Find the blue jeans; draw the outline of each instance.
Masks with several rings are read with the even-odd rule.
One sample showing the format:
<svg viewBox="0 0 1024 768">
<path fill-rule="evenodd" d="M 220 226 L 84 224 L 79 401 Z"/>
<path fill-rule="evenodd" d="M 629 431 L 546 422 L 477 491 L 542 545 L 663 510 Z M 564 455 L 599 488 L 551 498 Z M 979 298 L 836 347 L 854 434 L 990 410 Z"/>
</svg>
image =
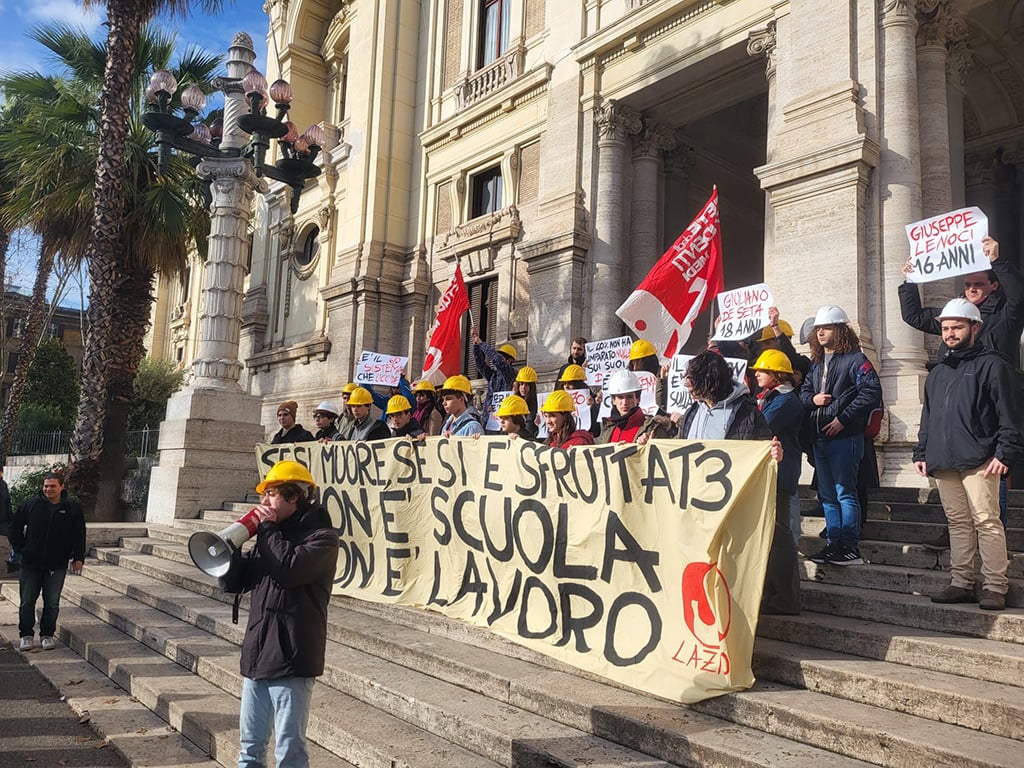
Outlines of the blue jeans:
<svg viewBox="0 0 1024 768">
<path fill-rule="evenodd" d="M 19 577 L 20 598 L 19 619 L 19 637 L 32 637 L 34 633 L 36 604 L 41 592 L 43 599 L 43 607 L 40 619 L 40 637 L 54 637 L 59 610 L 59 602 L 66 575 L 66 568 L 52 571 L 22 565 Z"/>
<path fill-rule="evenodd" d="M 266 751 L 272 725 L 276 735 L 275 757 L 278 768 L 307 768 L 309 763 L 306 733 L 315 678 L 288 677 L 271 680 L 255 680 L 243 678 L 240 714 L 240 741 L 239 768 L 263 768 L 266 764 Z"/>
<path fill-rule="evenodd" d="M 860 509 L 857 493 L 857 476 L 864 449 L 864 438 L 860 435 L 830 439 L 817 439 L 814 445 L 815 464 L 818 480 L 818 490 L 825 516 L 829 543 L 856 549 L 859 543 Z"/>
</svg>

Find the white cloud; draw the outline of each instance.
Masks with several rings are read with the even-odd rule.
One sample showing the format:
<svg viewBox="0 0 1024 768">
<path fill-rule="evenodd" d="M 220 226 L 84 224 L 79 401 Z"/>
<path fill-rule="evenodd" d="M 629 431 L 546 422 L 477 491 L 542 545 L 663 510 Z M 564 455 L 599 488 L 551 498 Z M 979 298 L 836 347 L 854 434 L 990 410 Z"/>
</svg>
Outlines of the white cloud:
<svg viewBox="0 0 1024 768">
<path fill-rule="evenodd" d="M 86 10 L 75 0 L 43 0 L 45 1 L 31 4 L 26 10 L 26 15 L 32 22 L 39 23 L 54 21 L 60 21 L 75 27 L 82 27 L 91 32 L 98 28 L 103 19 L 94 9 Z"/>
</svg>

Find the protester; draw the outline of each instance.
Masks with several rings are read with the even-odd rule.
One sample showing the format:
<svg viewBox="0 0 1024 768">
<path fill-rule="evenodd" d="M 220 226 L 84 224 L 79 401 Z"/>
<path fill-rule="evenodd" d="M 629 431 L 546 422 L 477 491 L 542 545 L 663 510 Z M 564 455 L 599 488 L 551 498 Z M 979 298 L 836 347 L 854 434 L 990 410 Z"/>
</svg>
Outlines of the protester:
<svg viewBox="0 0 1024 768">
<path fill-rule="evenodd" d="M 424 379 L 415 383 L 413 389 L 415 404 L 413 416 L 424 430 L 427 436 L 436 436 L 441 434 L 441 428 L 445 415 L 442 406 L 437 402 L 436 389 L 430 381 Z"/>
<path fill-rule="evenodd" d="M 818 490 L 826 520 L 828 545 L 809 558 L 815 562 L 842 565 L 855 565 L 864 563 L 859 550 L 861 511 L 857 495 L 857 473 L 864 450 L 864 433 L 871 413 L 881 404 L 881 385 L 874 367 L 861 351 L 858 338 L 845 311 L 838 306 L 826 305 L 819 309 L 814 320 L 815 332 L 809 339 L 812 356 L 812 369 L 802 385 L 800 396 L 814 434 L 814 462 L 817 473 Z"/>
<path fill-rule="evenodd" d="M 979 308 L 982 322 L 977 341 L 1003 354 L 1015 369 L 1018 365 L 1020 337 L 1024 326 L 1024 278 L 1008 259 L 1000 258 L 998 242 L 989 236 L 982 240 L 984 254 L 988 259 L 991 268 L 987 271 L 964 275 L 964 298 Z M 916 284 L 904 281 L 898 288 L 902 319 L 909 325 L 920 331 L 934 335 L 941 335 L 939 321 L 940 307 L 922 307 L 920 294 Z M 936 538 L 924 541 L 923 546 L 934 551 L 944 551 L 950 548 L 948 527 Z M 1004 526 L 1007 522 L 1007 477 L 1003 475 L 1000 482 L 1000 517 Z M 935 358 L 941 363 L 949 349 L 941 342 Z M 910 257 L 903 270 L 904 276 L 913 270 L 912 263 Z"/>
<path fill-rule="evenodd" d="M 532 433 L 528 427 L 529 407 L 525 399 L 514 394 L 505 397 L 500 404 L 495 414 L 498 420 L 501 432 L 506 436 L 531 440 L 535 439 L 536 432 Z"/>
<path fill-rule="evenodd" d="M 373 404 L 381 411 L 380 420 L 386 423 L 389 421 L 387 410 L 390 398 L 396 395 L 401 395 L 407 399 L 410 403 L 416 398 L 409 382 L 406 378 L 403 372 L 400 376 L 397 386 L 388 387 L 388 394 L 381 394 L 377 392 L 373 386 L 366 386 L 365 389 L 370 392 L 373 399 Z"/>
<path fill-rule="evenodd" d="M 771 440 L 770 456 L 780 464 L 775 509 L 774 531 L 768 561 L 760 611 L 764 614 L 796 615 L 800 613 L 800 594 L 796 552 L 790 529 L 789 497 L 795 488 L 796 480 L 792 475 L 792 466 L 783 464 L 786 460 L 784 443 L 774 433 L 743 382 L 735 383 L 728 363 L 717 353 L 706 351 L 691 359 L 686 372 L 686 383 L 694 399 L 684 412 L 680 421 L 678 436 L 683 439 L 700 440 Z M 783 354 L 776 351 L 769 353 L 768 361 L 761 361 L 760 373 L 779 374 L 774 369 L 789 363 Z M 774 399 L 787 397 L 791 392 L 778 392 L 778 383 Z M 783 402 L 782 408 L 787 409 L 791 407 Z M 770 377 L 761 376 L 768 384 Z M 771 355 L 782 357 L 781 362 Z"/>
<path fill-rule="evenodd" d="M 644 444 L 650 439 L 666 438 L 670 434 L 666 427 L 647 414 L 640 407 L 641 383 L 633 371 L 622 370 L 614 372 L 609 379 L 607 391 L 612 400 L 611 414 L 597 442 L 610 443 L 622 442 Z"/>
<path fill-rule="evenodd" d="M 328 607 L 339 549 L 339 539 L 327 510 L 313 501 L 316 485 L 307 469 L 293 460 L 275 463 L 256 489 L 263 499 L 254 509 L 260 517 L 255 544 L 244 557 L 237 550 L 219 586 L 228 593 L 250 592 L 249 616 L 241 647 L 240 670 L 243 680 L 239 721 L 240 739 L 239 767 L 265 767 L 267 744 L 274 729 L 276 765 L 285 768 L 310 765 L 306 733 L 315 679 L 324 672 Z"/>
<path fill-rule="evenodd" d="M 517 360 L 516 348 L 507 342 L 495 348 L 483 341 L 479 335 L 477 328 L 473 326 L 470 332 L 474 360 L 477 370 L 488 382 L 484 400 L 485 410 L 482 420 L 486 425 L 493 411 L 493 397 L 496 392 L 510 391 L 517 375 L 511 365 Z"/>
<path fill-rule="evenodd" d="M 18 556 L 10 545 L 10 528 L 13 516 L 9 487 L 3 477 L 4 471 L 0 466 L 0 535 L 8 540 L 8 550 L 6 557 L 0 558 L 5 560 L 5 567 L 8 574 L 16 572 L 20 566 L 20 560 Z"/>
<path fill-rule="evenodd" d="M 33 648 L 37 601 L 42 593 L 43 606 L 39 622 L 41 649 L 50 651 L 56 647 L 55 636 L 61 594 L 69 567 L 72 574 L 81 574 L 86 550 L 86 522 L 81 505 L 66 494 L 62 474 L 47 471 L 43 476 L 41 492 L 24 502 L 15 513 L 10 528 L 10 539 L 13 549 L 21 558 L 19 577 L 20 602 L 19 615 L 20 650 L 27 651 Z"/>
<path fill-rule="evenodd" d="M 526 425 L 526 432 L 530 439 L 536 438 L 540 421 L 538 405 L 537 386 L 538 377 L 535 369 L 529 366 L 523 366 L 517 373 L 512 392 L 523 399 L 527 403 L 528 412 L 524 418 Z"/>
<path fill-rule="evenodd" d="M 779 349 L 768 349 L 761 353 L 753 368 L 759 391 L 757 397 L 758 408 L 764 416 L 773 435 L 779 439 L 784 449 L 784 458 L 779 467 L 777 486 L 781 504 L 784 496 L 789 516 L 789 528 L 795 545 L 799 541 L 801 525 L 799 498 L 797 494 L 801 465 L 800 431 L 804 423 L 804 409 L 796 390 L 796 374 L 788 357 Z"/>
<path fill-rule="evenodd" d="M 320 403 L 313 411 L 314 422 L 318 428 L 316 433 L 313 435 L 313 439 L 322 442 L 327 442 L 337 440 L 340 434 L 336 424 L 339 413 L 339 409 L 333 402 L 326 400 Z"/>
<path fill-rule="evenodd" d="M 594 437 L 601 435 L 600 410 L 600 403 L 593 395 L 587 382 L 585 369 L 578 365 L 565 365 L 558 380 L 564 392 L 587 390 L 587 402 L 591 411 L 591 432 Z"/>
<path fill-rule="evenodd" d="M 279 444 L 305 442 L 313 441 L 313 435 L 300 424 L 296 424 L 296 416 L 298 405 L 296 401 L 291 400 L 281 403 L 277 410 L 277 418 L 280 428 L 274 435 L 271 441 L 272 444 Z"/>
<path fill-rule="evenodd" d="M 469 402 L 472 391 L 468 378 L 462 375 L 455 375 L 447 379 L 442 386 L 440 395 L 447 417 L 442 426 L 442 435 L 447 437 L 454 436 L 470 436 L 483 434 L 483 428 L 481 424 L 479 415 Z"/>
<path fill-rule="evenodd" d="M 359 386 L 353 382 L 349 382 L 344 385 L 341 392 L 342 402 L 342 412 L 339 416 L 337 426 L 339 433 L 338 440 L 344 439 L 344 435 L 348 434 L 351 430 L 354 421 L 354 417 L 349 406 L 349 401 L 351 393 Z"/>
<path fill-rule="evenodd" d="M 563 374 L 568 366 L 575 365 L 583 367 L 586 365 L 586 349 L 587 339 L 581 336 L 572 338 L 570 345 L 570 353 L 565 364 L 562 365 L 558 372 L 557 379 L 561 380 Z"/>
<path fill-rule="evenodd" d="M 416 439 L 426 437 L 425 432 L 413 414 L 413 408 L 408 399 L 402 395 L 393 395 L 389 400 L 386 406 L 386 413 L 392 437 L 408 437 Z"/>
<path fill-rule="evenodd" d="M 763 328 L 758 339 L 758 354 L 770 349 L 777 349 L 784 353 L 789 360 L 792 368 L 793 384 L 798 390 L 811 367 L 810 359 L 796 351 L 792 342 L 794 331 L 791 325 L 781 318 L 777 307 L 770 307 L 768 312 L 769 316 L 769 325 Z"/>
<path fill-rule="evenodd" d="M 572 397 L 564 391 L 556 390 L 547 396 L 541 408 L 541 412 L 546 424 L 548 432 L 546 444 L 554 448 L 566 449 L 579 445 L 594 445 L 594 435 L 589 430 L 577 429 L 575 402 Z"/>
<path fill-rule="evenodd" d="M 999 480 L 1024 454 L 1024 438 L 1021 433 L 1021 412 L 1008 361 L 1001 353 L 978 342 L 983 321 L 979 307 L 966 299 L 952 299 L 938 316 L 947 354 L 927 376 L 918 442 L 913 454 L 915 470 L 922 476 L 934 477 L 948 522 L 951 548 L 951 584 L 930 599 L 937 603 L 974 603 L 974 558 L 980 553 L 983 585 L 978 606 L 987 610 L 1003 610 L 1008 586 L 1005 528 L 999 520 Z"/>
<path fill-rule="evenodd" d="M 348 432 L 342 435 L 342 439 L 353 441 L 372 441 L 391 438 L 391 431 L 385 423 L 371 417 L 370 410 L 373 400 L 372 396 L 369 391 L 362 387 L 357 386 L 352 391 L 348 400 L 348 408 L 352 411 L 353 423 Z"/>
</svg>

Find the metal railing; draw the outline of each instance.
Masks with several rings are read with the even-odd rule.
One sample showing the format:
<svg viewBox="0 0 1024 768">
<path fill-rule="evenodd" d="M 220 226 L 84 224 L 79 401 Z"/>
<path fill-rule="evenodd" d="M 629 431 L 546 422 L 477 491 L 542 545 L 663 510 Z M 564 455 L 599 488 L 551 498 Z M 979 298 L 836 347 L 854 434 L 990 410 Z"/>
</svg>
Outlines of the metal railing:
<svg viewBox="0 0 1024 768">
<path fill-rule="evenodd" d="M 11 455 L 69 455 L 72 435 L 70 431 L 25 432 L 16 436 Z M 132 430 L 125 433 L 125 457 L 153 456 L 157 455 L 159 428 L 148 428 L 140 430 Z"/>
</svg>

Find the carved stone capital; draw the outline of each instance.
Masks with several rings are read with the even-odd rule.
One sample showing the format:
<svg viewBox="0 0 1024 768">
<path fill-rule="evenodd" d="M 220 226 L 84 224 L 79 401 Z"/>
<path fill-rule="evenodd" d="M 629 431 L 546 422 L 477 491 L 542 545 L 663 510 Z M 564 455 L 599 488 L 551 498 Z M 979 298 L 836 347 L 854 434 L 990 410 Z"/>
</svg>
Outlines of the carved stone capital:
<svg viewBox="0 0 1024 768">
<path fill-rule="evenodd" d="M 674 149 L 666 153 L 664 161 L 664 171 L 668 175 L 683 179 L 688 179 L 695 165 L 695 159 L 693 147 L 685 144 L 678 144 Z"/>
<path fill-rule="evenodd" d="M 775 54 L 777 41 L 777 21 L 771 20 L 764 30 L 755 30 L 749 33 L 747 49 L 748 55 L 755 57 L 764 56 L 766 60 L 766 74 L 769 78 L 774 74 L 776 65 L 776 58 Z"/>
<path fill-rule="evenodd" d="M 645 118 L 643 131 L 634 139 L 634 148 L 633 157 L 638 158 L 644 157 L 657 158 L 664 152 L 670 151 L 676 147 L 677 139 L 673 129 L 666 125 L 654 122 Z"/>
<path fill-rule="evenodd" d="M 881 20 L 883 25 L 901 24 L 914 24 L 916 21 L 916 4 L 915 0 L 885 0 L 881 10 Z"/>
<path fill-rule="evenodd" d="M 949 38 L 949 23 L 952 12 L 952 3 L 948 0 L 917 0 L 917 11 L 916 16 L 918 23 L 917 43 L 919 47 L 945 47 Z"/>
<path fill-rule="evenodd" d="M 638 112 L 613 100 L 608 100 L 599 107 L 594 115 L 599 134 L 599 140 L 624 142 L 628 137 L 640 134 L 643 129 L 643 119 Z"/>
<path fill-rule="evenodd" d="M 975 154 L 967 156 L 965 166 L 965 180 L 967 188 L 992 185 L 997 181 L 999 161 L 995 152 L 981 155 Z"/>
</svg>

